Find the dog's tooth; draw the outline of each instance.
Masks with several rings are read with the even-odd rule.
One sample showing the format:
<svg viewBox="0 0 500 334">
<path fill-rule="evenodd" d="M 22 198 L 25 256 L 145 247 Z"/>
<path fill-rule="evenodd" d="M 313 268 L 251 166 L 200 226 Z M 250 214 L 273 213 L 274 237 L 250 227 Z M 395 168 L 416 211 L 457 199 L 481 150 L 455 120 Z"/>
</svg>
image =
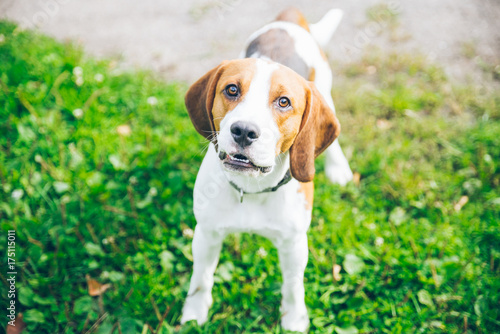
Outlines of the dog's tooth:
<svg viewBox="0 0 500 334">
<path fill-rule="evenodd" d="M 239 161 L 240 162 L 248 163 L 251 162 L 247 159 L 242 159 L 231 156 L 229 156 L 231 160 Z"/>
</svg>

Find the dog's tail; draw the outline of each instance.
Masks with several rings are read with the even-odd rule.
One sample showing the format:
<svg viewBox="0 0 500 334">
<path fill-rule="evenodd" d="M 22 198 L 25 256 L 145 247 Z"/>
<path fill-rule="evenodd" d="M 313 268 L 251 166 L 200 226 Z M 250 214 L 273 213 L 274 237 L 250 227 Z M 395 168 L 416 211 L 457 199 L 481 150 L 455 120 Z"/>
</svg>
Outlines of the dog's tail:
<svg viewBox="0 0 500 334">
<path fill-rule="evenodd" d="M 329 42 L 337 28 L 343 16 L 343 11 L 340 9 L 332 9 L 327 12 L 321 20 L 314 24 L 309 24 L 310 31 L 312 35 L 321 47 L 323 47 Z"/>
</svg>

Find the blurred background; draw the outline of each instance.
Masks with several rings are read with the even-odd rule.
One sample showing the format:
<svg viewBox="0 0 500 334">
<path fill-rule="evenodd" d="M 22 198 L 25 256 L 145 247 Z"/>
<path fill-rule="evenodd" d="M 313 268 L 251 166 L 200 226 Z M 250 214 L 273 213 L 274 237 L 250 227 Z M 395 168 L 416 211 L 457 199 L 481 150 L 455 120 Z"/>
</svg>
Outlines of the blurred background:
<svg viewBox="0 0 500 334">
<path fill-rule="evenodd" d="M 385 51 L 418 52 L 443 65 L 448 73 L 461 79 L 467 76 L 481 78 L 480 61 L 497 62 L 500 52 L 500 2 L 493 0 L 458 0 L 386 1 L 383 6 L 379 0 L 341 1 L 335 0 L 318 0 L 313 3 L 307 0 L 279 1 L 207 0 L 170 1 L 152 0 L 139 1 L 127 0 L 89 0 L 85 1 L 69 0 L 1 0 L 0 5 L 0 17 L 8 18 L 30 28 L 37 27 L 43 32 L 62 40 L 69 39 L 81 43 L 87 51 L 97 56 L 118 57 L 127 65 L 149 68 L 171 80 L 193 81 L 222 60 L 236 58 L 251 33 L 276 17 L 280 11 L 289 6 L 300 8 L 310 22 L 317 22 L 330 8 L 341 8 L 345 13 L 343 20 L 326 50 L 330 58 L 345 61 L 358 61 L 367 46 L 378 46 Z"/>
</svg>

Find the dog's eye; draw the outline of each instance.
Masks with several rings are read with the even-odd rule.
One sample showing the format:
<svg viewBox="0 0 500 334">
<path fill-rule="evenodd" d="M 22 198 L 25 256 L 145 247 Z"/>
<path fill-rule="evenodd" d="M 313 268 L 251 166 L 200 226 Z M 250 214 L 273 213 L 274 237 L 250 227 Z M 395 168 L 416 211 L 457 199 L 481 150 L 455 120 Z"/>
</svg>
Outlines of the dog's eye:
<svg viewBox="0 0 500 334">
<path fill-rule="evenodd" d="M 229 84 L 231 85 L 226 86 L 225 91 L 227 95 L 231 97 L 235 97 L 238 96 L 239 92 L 239 88 L 234 84 Z"/>
<path fill-rule="evenodd" d="M 280 108 L 286 108 L 290 106 L 290 100 L 286 97 L 280 97 L 278 101 L 278 104 Z"/>
</svg>

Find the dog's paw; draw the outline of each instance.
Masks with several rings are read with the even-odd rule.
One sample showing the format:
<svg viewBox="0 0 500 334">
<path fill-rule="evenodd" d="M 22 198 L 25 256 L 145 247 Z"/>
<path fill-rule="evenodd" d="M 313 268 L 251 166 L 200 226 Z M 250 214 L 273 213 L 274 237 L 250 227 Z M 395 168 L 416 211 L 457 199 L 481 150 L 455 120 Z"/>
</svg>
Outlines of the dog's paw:
<svg viewBox="0 0 500 334">
<path fill-rule="evenodd" d="M 210 294 L 206 295 L 199 292 L 194 295 L 187 297 L 183 309 L 181 320 L 181 324 L 185 324 L 186 322 L 194 320 L 200 325 L 204 324 L 207 320 L 208 315 L 208 311 L 212 301 Z"/>
<path fill-rule="evenodd" d="M 326 174 L 329 180 L 333 183 L 339 184 L 339 185 L 343 186 L 353 179 L 353 174 L 349 166 L 350 165 L 335 165 L 331 164 L 326 166 L 325 171 Z"/>
<path fill-rule="evenodd" d="M 309 319 L 305 305 L 294 309 L 289 307 L 288 311 L 284 311 L 281 320 L 281 324 L 282 328 L 286 331 L 305 333 L 309 326 Z"/>
</svg>

